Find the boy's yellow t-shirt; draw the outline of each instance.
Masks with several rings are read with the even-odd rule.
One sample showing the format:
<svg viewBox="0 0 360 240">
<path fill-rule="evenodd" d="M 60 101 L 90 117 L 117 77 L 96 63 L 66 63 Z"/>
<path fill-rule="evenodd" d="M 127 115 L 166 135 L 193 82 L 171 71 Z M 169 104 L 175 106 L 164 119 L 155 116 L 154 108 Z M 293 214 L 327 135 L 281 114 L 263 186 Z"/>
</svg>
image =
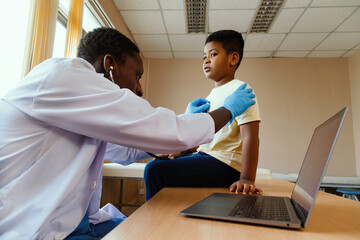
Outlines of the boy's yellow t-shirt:
<svg viewBox="0 0 360 240">
<path fill-rule="evenodd" d="M 233 122 L 229 125 L 225 126 L 215 134 L 213 141 L 207 144 L 200 145 L 197 151 L 205 152 L 210 155 L 227 164 L 237 170 L 241 172 L 242 152 L 242 145 L 243 141 L 240 132 L 240 125 L 250 122 L 256 121 L 260 121 L 259 107 L 257 99 L 255 98 L 256 103 L 252 106 L 247 109 L 244 113 L 235 118 Z M 209 111 L 215 110 L 222 106 L 223 106 L 224 100 L 236 90 L 240 86 L 245 82 L 235 79 L 226 84 L 216 88 L 214 88 L 206 99 L 210 101 L 210 107 Z M 248 84 L 247 88 L 251 88 Z"/>
</svg>

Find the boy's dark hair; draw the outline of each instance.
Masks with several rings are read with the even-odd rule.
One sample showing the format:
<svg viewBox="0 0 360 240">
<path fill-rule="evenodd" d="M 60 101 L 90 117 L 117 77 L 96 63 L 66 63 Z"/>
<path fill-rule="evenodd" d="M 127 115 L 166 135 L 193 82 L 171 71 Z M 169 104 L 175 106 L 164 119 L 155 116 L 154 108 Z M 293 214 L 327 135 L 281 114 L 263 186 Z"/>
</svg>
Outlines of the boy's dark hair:
<svg viewBox="0 0 360 240">
<path fill-rule="evenodd" d="M 139 50 L 137 46 L 129 39 L 117 30 L 112 28 L 101 27 L 93 30 L 85 35 L 80 41 L 77 51 L 77 56 L 84 59 L 93 64 L 100 55 L 105 54 L 112 54 L 115 58 L 119 58 L 122 56 L 127 54 L 132 55 L 135 53 L 139 54 Z"/>
<path fill-rule="evenodd" d="M 211 33 L 207 38 L 205 44 L 209 43 L 210 42 L 220 42 L 227 53 L 228 54 L 232 54 L 230 53 L 236 52 L 239 54 L 240 58 L 236 68 L 239 66 L 243 57 L 244 40 L 243 39 L 242 34 L 236 31 L 232 30 L 221 30 Z"/>
</svg>

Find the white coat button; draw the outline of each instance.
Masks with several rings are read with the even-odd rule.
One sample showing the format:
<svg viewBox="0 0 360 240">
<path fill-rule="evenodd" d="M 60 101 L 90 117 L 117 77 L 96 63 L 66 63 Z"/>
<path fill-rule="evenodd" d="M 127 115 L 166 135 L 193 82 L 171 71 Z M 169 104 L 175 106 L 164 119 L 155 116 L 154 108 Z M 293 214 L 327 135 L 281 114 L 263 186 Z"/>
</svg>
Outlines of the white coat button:
<svg viewBox="0 0 360 240">
<path fill-rule="evenodd" d="M 55 237 L 55 240 L 61 240 L 65 239 L 66 235 L 63 233 L 59 233 L 61 234 L 57 234 Z"/>
<path fill-rule="evenodd" d="M 95 180 L 92 185 L 92 189 L 94 190 L 95 189 L 97 184 Z"/>
</svg>

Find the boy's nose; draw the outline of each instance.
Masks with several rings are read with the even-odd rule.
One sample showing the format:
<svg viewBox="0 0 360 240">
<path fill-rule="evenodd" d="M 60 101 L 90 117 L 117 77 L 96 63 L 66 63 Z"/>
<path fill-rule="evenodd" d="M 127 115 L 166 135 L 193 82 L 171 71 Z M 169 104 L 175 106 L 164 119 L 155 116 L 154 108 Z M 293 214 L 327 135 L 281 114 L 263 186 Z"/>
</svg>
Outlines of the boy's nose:
<svg viewBox="0 0 360 240">
<path fill-rule="evenodd" d="M 143 96 L 143 92 L 141 84 L 139 82 L 139 84 L 136 90 L 136 94 L 140 97 Z"/>
</svg>

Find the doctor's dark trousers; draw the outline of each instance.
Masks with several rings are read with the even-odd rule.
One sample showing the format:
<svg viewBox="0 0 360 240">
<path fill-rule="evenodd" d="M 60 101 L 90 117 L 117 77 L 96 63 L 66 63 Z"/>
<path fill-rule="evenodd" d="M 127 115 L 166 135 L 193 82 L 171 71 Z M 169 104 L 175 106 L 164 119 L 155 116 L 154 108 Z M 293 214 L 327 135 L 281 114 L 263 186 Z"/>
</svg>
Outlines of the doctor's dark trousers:
<svg viewBox="0 0 360 240">
<path fill-rule="evenodd" d="M 84 217 L 80 223 L 77 227 L 70 235 L 65 238 L 65 240 L 99 240 L 121 223 L 124 219 L 120 219 L 114 218 L 109 220 L 105 222 L 100 223 L 96 225 L 89 223 L 89 216 L 87 212 Z"/>
<path fill-rule="evenodd" d="M 193 154 L 189 154 L 172 160 L 162 160 L 158 159 L 150 161 L 145 167 L 144 176 L 146 195 L 146 202 L 164 187 L 230 187 L 231 184 L 240 179 L 240 172 L 239 172 L 221 161 L 203 152 Z"/>
</svg>

